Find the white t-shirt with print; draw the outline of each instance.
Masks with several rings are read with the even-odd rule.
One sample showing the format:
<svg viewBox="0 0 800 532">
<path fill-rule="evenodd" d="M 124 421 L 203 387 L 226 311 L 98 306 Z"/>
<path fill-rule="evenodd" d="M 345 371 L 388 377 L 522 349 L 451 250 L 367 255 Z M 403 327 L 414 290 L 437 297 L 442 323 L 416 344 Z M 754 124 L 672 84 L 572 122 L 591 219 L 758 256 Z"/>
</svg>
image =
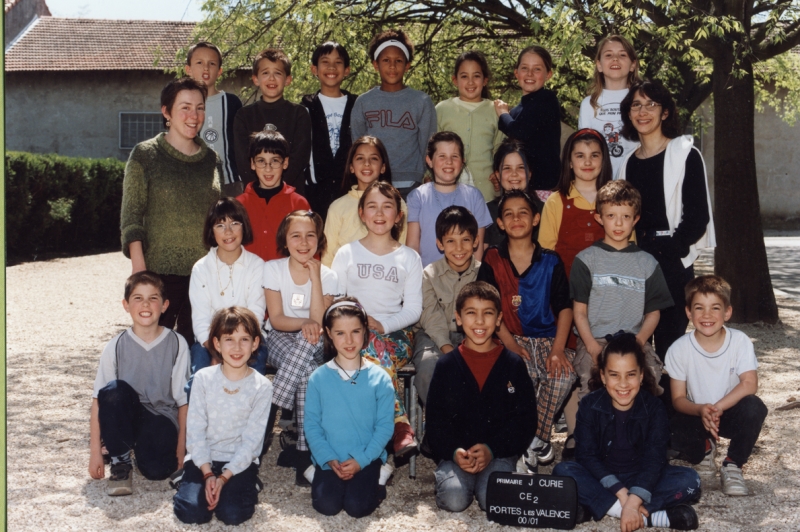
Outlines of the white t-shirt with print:
<svg viewBox="0 0 800 532">
<path fill-rule="evenodd" d="M 628 95 L 628 88 L 619 90 L 603 90 L 597 102 L 599 106 L 596 110 L 590 105 L 590 97 L 586 97 L 581 104 L 578 123 L 579 129 L 591 128 L 597 131 L 605 138 L 609 150 L 613 173 L 615 177 L 626 155 L 635 149 L 637 142 L 625 139 L 621 134 L 623 124 L 620 109 L 620 103 Z"/>
<path fill-rule="evenodd" d="M 341 126 L 347 102 L 347 95 L 335 98 L 325 96 L 320 93 L 319 99 L 324 111 L 328 127 L 331 151 L 334 156 L 337 152 L 340 144 L 340 136 Z"/>
<path fill-rule="evenodd" d="M 420 256 L 412 249 L 404 245 L 385 255 L 377 255 L 368 250 L 358 240 L 340 247 L 333 260 L 332 268 L 337 274 L 339 285 L 338 291 L 343 295 L 356 297 L 366 310 L 367 314 L 381 323 L 386 334 L 406 328 L 418 322 L 422 309 L 422 266 Z"/>
<path fill-rule="evenodd" d="M 275 291 L 281 293 L 283 312 L 286 317 L 305 319 L 309 318 L 312 284 L 310 280 L 303 285 L 298 285 L 294 283 L 289 270 L 289 258 L 282 258 L 265 262 L 262 288 Z M 336 273 L 326 266 L 321 265 L 321 278 L 323 295 L 337 295 L 338 283 Z M 268 319 L 264 326 L 265 330 L 273 330 Z"/>
</svg>

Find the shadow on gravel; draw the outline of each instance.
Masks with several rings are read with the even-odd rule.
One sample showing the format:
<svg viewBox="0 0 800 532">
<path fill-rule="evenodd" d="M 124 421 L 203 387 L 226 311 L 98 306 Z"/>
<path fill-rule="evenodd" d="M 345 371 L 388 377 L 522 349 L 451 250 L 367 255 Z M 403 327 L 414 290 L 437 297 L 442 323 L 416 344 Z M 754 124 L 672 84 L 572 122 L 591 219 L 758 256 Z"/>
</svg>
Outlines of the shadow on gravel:
<svg viewBox="0 0 800 532">
<path fill-rule="evenodd" d="M 59 259 L 98 255 L 112 252 L 119 251 L 120 247 L 109 248 L 88 250 L 72 252 L 44 252 L 36 254 L 13 255 L 9 254 L 6 260 L 7 262 L 6 267 L 14 266 L 30 262 L 42 262 Z"/>
<path fill-rule="evenodd" d="M 704 529 L 704 523 L 714 523 L 717 527 L 729 525 L 729 530 L 756 529 L 751 525 L 743 527 L 742 510 L 746 508 L 746 522 L 751 524 L 761 523 L 767 517 L 770 507 L 765 498 L 772 495 L 772 487 L 765 483 L 746 477 L 746 483 L 751 492 L 751 496 L 741 497 L 732 497 L 722 494 L 718 475 L 712 477 L 704 478 L 702 485 L 704 492 L 700 502 L 694 506 L 700 518 L 700 529 Z"/>
<path fill-rule="evenodd" d="M 133 496 L 111 497 L 106 494 L 108 480 L 108 469 L 105 478 L 101 480 L 95 480 L 88 477 L 88 472 L 84 486 L 80 489 L 87 506 L 99 509 L 111 520 L 120 521 L 156 512 L 163 508 L 165 500 L 171 500 L 174 490 L 169 487 L 166 481 L 149 481 L 143 478 L 139 471 L 134 469 L 133 484 Z"/>
</svg>

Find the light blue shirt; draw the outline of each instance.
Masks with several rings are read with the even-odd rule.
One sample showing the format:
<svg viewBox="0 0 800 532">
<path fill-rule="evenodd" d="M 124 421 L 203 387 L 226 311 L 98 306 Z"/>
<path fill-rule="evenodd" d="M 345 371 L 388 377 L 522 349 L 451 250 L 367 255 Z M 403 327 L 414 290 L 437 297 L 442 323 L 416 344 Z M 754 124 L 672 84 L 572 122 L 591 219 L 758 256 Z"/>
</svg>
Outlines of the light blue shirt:
<svg viewBox="0 0 800 532">
<path fill-rule="evenodd" d="M 386 446 L 394 432 L 394 392 L 391 379 L 385 370 L 367 361 L 356 378 L 343 379 L 340 370 L 330 362 L 316 369 L 309 379 L 305 407 L 305 433 L 314 464 L 323 469 L 330 469 L 328 462 L 335 459 L 341 463 L 353 457 L 363 469 L 378 458 L 385 463 L 387 458 Z"/>
<path fill-rule="evenodd" d="M 437 248 L 435 230 L 436 220 L 441 211 L 450 206 L 462 206 L 468 209 L 477 220 L 479 228 L 486 228 L 492 224 L 492 219 L 482 194 L 477 188 L 460 183 L 453 192 L 443 193 L 436 190 L 433 183 L 426 183 L 409 193 L 407 200 L 408 210 L 408 221 L 420 223 L 420 254 L 423 268 L 443 257 L 443 253 Z"/>
</svg>

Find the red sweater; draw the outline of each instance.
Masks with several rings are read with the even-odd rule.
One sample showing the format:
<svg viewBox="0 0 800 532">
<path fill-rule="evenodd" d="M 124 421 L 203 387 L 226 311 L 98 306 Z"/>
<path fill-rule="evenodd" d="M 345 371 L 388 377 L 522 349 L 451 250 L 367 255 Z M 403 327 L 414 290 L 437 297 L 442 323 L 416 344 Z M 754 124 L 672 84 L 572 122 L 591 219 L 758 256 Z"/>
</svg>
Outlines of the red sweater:
<svg viewBox="0 0 800 532">
<path fill-rule="evenodd" d="M 259 256 L 265 261 L 282 258 L 277 249 L 276 238 L 278 228 L 283 219 L 292 211 L 310 209 L 309 202 L 302 196 L 295 192 L 295 188 L 284 183 L 281 191 L 270 199 L 269 204 L 257 195 L 253 188 L 255 182 L 249 182 L 246 187 L 244 193 L 236 198 L 245 208 L 249 216 L 254 238 L 252 243 L 244 247 L 249 251 Z"/>
<path fill-rule="evenodd" d="M 478 352 L 468 348 L 463 342 L 459 348 L 463 358 L 473 375 L 478 385 L 479 391 L 482 391 L 484 385 L 494 365 L 505 347 L 502 345 L 497 345 L 491 350 L 487 352 Z"/>
</svg>

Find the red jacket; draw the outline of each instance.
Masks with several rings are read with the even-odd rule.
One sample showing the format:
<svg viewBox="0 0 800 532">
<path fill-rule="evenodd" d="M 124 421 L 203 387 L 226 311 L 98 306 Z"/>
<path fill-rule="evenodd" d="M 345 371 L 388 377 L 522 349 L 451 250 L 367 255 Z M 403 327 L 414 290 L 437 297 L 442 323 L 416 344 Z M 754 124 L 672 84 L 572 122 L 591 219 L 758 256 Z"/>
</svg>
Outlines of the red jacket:
<svg viewBox="0 0 800 532">
<path fill-rule="evenodd" d="M 277 249 L 276 238 L 278 228 L 283 219 L 291 212 L 297 210 L 310 210 L 309 202 L 302 196 L 295 192 L 295 188 L 284 183 L 281 191 L 267 203 L 253 191 L 254 182 L 250 182 L 242 195 L 238 196 L 237 200 L 244 206 L 250 219 L 254 238 L 253 242 L 244 248 L 257 255 L 266 261 L 282 258 Z"/>
</svg>

